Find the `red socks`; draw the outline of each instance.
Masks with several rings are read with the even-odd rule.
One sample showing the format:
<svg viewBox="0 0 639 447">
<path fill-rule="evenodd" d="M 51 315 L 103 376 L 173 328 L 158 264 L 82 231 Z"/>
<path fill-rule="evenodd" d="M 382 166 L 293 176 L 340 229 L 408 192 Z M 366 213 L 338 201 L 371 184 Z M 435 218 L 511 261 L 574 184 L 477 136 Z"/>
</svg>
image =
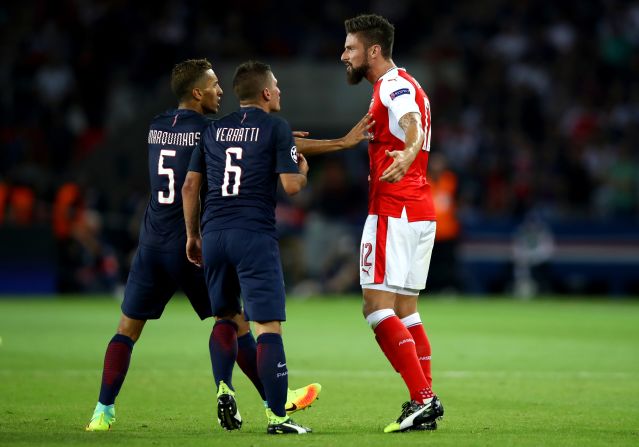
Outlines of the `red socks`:
<svg viewBox="0 0 639 447">
<path fill-rule="evenodd" d="M 431 358 L 431 346 L 422 324 L 419 324 L 408 327 L 409 332 L 415 341 L 416 352 L 423 372 L 428 383 L 428 387 L 432 387 Z"/>
<path fill-rule="evenodd" d="M 420 402 L 433 396 L 433 394 L 424 375 L 417 355 L 415 341 L 408 330 L 397 316 L 389 309 L 390 312 L 378 321 L 374 329 L 378 343 L 391 364 L 401 375 L 406 385 L 409 390 L 411 399 Z"/>
</svg>

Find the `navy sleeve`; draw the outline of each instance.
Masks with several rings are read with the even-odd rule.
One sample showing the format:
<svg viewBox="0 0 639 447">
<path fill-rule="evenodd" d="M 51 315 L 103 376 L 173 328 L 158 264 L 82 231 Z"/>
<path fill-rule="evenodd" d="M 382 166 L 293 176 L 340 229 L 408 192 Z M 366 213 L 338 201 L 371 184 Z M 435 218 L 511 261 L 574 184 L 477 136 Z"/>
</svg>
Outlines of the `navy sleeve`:
<svg viewBox="0 0 639 447">
<path fill-rule="evenodd" d="M 278 119 L 274 126 L 274 142 L 276 150 L 276 173 L 299 173 L 297 151 L 292 134 L 291 128 L 285 120 Z"/>
<path fill-rule="evenodd" d="M 188 167 L 188 171 L 192 171 L 197 172 L 203 174 L 205 171 L 204 162 L 204 158 L 203 149 L 204 141 L 208 132 L 205 130 L 202 134 L 199 144 L 193 149 Z"/>
</svg>

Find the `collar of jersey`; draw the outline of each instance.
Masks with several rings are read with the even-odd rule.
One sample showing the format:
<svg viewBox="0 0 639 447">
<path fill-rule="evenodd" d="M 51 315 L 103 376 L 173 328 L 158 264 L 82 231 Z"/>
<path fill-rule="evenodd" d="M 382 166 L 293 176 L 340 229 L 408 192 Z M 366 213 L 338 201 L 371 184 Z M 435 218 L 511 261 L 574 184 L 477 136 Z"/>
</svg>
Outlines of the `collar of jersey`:
<svg viewBox="0 0 639 447">
<path fill-rule="evenodd" d="M 404 68 L 403 68 L 395 66 L 388 70 L 382 75 L 378 78 L 377 82 L 381 81 L 382 79 L 386 77 L 394 70 L 404 70 Z"/>
<path fill-rule="evenodd" d="M 239 111 L 244 112 L 252 110 L 259 110 L 263 112 L 264 112 L 264 110 L 258 107 L 254 106 L 248 106 L 244 107 L 240 106 Z"/>
</svg>

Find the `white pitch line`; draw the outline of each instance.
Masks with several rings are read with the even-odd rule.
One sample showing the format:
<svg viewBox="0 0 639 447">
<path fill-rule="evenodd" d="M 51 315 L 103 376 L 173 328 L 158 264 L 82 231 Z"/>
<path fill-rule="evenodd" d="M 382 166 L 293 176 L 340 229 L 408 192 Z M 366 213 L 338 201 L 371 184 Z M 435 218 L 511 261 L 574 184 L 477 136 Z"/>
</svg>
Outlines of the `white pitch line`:
<svg viewBox="0 0 639 447">
<path fill-rule="evenodd" d="M 509 371 L 503 370 L 491 371 L 445 370 L 443 371 L 435 371 L 435 375 L 440 378 L 451 379 L 601 379 L 605 378 L 628 379 L 639 379 L 639 372 L 571 371 Z M 378 378 L 393 377 L 397 375 L 394 371 L 385 369 L 375 370 L 368 369 L 356 370 L 328 369 L 289 369 L 289 375 L 324 376 L 350 378 Z M 15 375 L 24 376 L 95 376 L 100 375 L 102 371 L 97 369 L 12 369 L 2 368 L 0 372 L 0 376 L 11 376 Z M 147 374 L 161 374 L 168 373 L 179 375 L 191 376 L 205 372 L 198 369 L 162 369 L 146 370 L 137 368 L 136 374 L 142 373 Z"/>
</svg>

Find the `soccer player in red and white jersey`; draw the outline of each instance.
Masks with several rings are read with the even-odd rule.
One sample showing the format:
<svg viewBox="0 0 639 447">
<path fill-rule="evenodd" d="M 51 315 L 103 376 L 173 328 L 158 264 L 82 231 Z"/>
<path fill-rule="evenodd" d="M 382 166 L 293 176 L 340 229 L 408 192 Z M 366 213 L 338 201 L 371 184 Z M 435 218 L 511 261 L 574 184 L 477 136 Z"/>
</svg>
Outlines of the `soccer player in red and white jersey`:
<svg viewBox="0 0 639 447">
<path fill-rule="evenodd" d="M 365 78 L 374 86 L 369 111 L 373 124 L 370 130 L 369 153 L 370 163 L 369 210 L 362 236 L 360 258 L 360 279 L 364 301 L 363 312 L 375 335 L 378 343 L 391 364 L 401 375 L 410 393 L 410 400 L 404 404 L 400 417 L 384 429 L 385 433 L 417 429 L 436 429 L 436 419 L 443 415 L 443 406 L 431 389 L 430 346 L 417 309 L 418 294 L 425 286 L 436 230 L 434 206 L 426 174 L 431 132 L 431 115 L 428 97 L 417 81 L 403 69 L 396 66 L 392 59 L 394 28 L 384 17 L 370 14 L 345 20 L 346 38 L 341 60 L 345 63 L 349 84 L 356 84 Z"/>
</svg>

